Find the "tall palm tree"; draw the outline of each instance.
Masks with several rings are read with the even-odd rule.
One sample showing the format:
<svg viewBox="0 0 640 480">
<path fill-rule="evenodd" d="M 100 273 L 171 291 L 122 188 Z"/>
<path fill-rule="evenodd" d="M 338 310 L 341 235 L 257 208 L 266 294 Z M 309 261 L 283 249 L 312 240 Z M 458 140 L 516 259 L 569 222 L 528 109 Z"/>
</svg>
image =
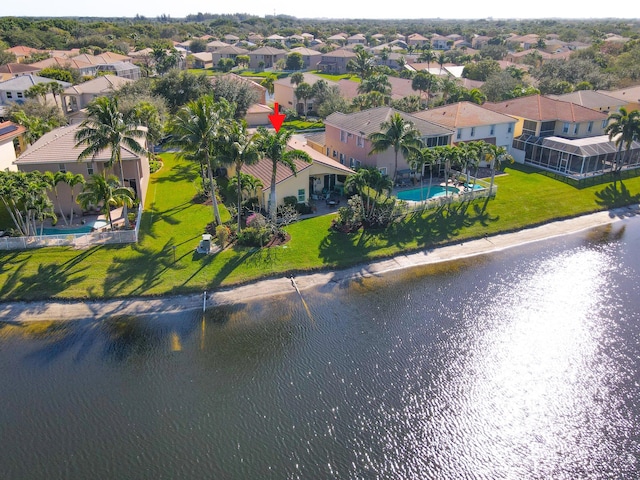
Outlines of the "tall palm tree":
<svg viewBox="0 0 640 480">
<path fill-rule="evenodd" d="M 430 198 L 430 191 L 433 178 L 433 167 L 437 161 L 437 157 L 434 148 L 424 147 L 412 153 L 409 163 L 412 169 L 420 172 L 421 192 L 421 200 L 425 200 L 422 197 L 422 186 L 424 174 L 424 168 L 428 166 L 429 168 L 429 180 L 427 190 L 426 198 Z"/>
<path fill-rule="evenodd" d="M 224 124 L 233 118 L 233 108 L 227 101 L 216 102 L 212 95 L 205 95 L 194 101 L 189 102 L 179 110 L 177 114 L 171 121 L 168 128 L 169 134 L 166 144 L 179 148 L 178 158 L 180 157 L 199 162 L 204 186 L 205 179 L 207 175 L 211 192 L 214 222 L 218 225 L 222 225 L 216 195 L 216 184 L 213 172 L 218 153 L 217 149 L 219 145 L 218 136 Z"/>
<path fill-rule="evenodd" d="M 491 174 L 490 187 L 489 191 L 491 195 L 494 183 L 495 176 L 496 165 L 500 165 L 502 161 L 514 162 L 514 158 L 508 153 L 507 149 L 503 146 L 499 146 L 488 144 L 488 146 L 485 150 L 485 160 L 488 160 L 490 164 Z"/>
<path fill-rule="evenodd" d="M 384 95 L 389 95 L 391 92 L 391 84 L 389 80 L 387 75 L 381 74 L 373 74 L 363 80 L 357 88 L 358 93 L 363 94 L 374 92 L 374 91 L 379 92 Z"/>
<path fill-rule="evenodd" d="M 60 83 L 54 81 L 46 84 L 48 91 L 52 94 L 54 98 L 54 102 L 58 105 L 58 101 L 57 97 L 63 93 L 65 89 Z"/>
<path fill-rule="evenodd" d="M 103 151 L 110 150 L 110 158 L 106 165 L 111 168 L 114 164 L 118 164 L 121 183 L 124 187 L 124 174 L 122 162 L 122 145 L 135 154 L 142 155 L 147 153 L 146 149 L 141 141 L 145 139 L 145 132 L 138 124 L 127 118 L 119 111 L 117 97 L 98 97 L 87 106 L 88 118 L 81 123 L 75 134 L 76 147 L 85 147 L 78 156 L 78 160 L 94 157 Z"/>
<path fill-rule="evenodd" d="M 609 114 L 609 123 L 605 129 L 605 132 L 609 137 L 610 142 L 615 138 L 615 143 L 617 150 L 614 163 L 611 170 L 620 171 L 624 162 L 622 158 L 622 149 L 624 145 L 627 152 L 630 150 L 633 141 L 640 141 L 640 110 L 635 110 L 629 111 L 624 107 L 620 107 L 619 111 Z"/>
<path fill-rule="evenodd" d="M 384 193 L 388 193 L 392 190 L 393 186 L 391 179 L 387 176 L 382 174 L 379 169 L 372 167 L 361 167 L 353 174 L 348 176 L 345 181 L 345 188 L 352 191 L 355 190 L 367 201 L 363 206 L 365 210 L 364 216 L 368 218 L 373 211 L 378 197 Z M 375 193 L 372 199 L 371 191 Z"/>
<path fill-rule="evenodd" d="M 347 63 L 347 70 L 356 74 L 363 80 L 373 73 L 375 69 L 375 57 L 370 53 L 362 48 L 355 51 L 356 57 Z"/>
<path fill-rule="evenodd" d="M 129 187 L 119 186 L 118 179 L 115 175 L 104 176 L 99 174 L 93 174 L 85 184 L 82 191 L 78 194 L 77 199 L 78 203 L 85 209 L 92 205 L 94 206 L 102 204 L 106 218 L 113 231 L 113 224 L 111 216 L 111 207 L 121 205 L 131 205 L 134 199 L 134 191 Z"/>
<path fill-rule="evenodd" d="M 372 143 L 372 148 L 369 154 L 382 153 L 393 147 L 395 157 L 394 170 L 392 178 L 395 185 L 398 167 L 398 155 L 401 152 L 405 158 L 410 158 L 411 154 L 419 149 L 422 145 L 420 138 L 420 133 L 415 127 L 412 122 L 404 119 L 400 114 L 396 112 L 386 121 L 381 124 L 381 131 L 370 134 L 369 139 Z"/>
<path fill-rule="evenodd" d="M 222 163 L 234 164 L 236 172 L 237 196 L 237 231 L 241 232 L 242 194 L 241 168 L 245 165 L 251 165 L 256 163 L 261 159 L 261 154 L 253 137 L 251 137 L 247 130 L 247 126 L 245 121 L 234 121 L 221 130 L 218 140 L 222 147 L 222 152 L 220 156 Z"/>
<path fill-rule="evenodd" d="M 297 149 L 288 149 L 287 145 L 292 136 L 293 132 L 289 130 L 281 129 L 277 132 L 268 130 L 263 127 L 259 127 L 256 140 L 262 156 L 272 161 L 272 169 L 269 202 L 269 212 L 274 221 L 277 214 L 277 200 L 276 193 L 277 171 L 278 166 L 283 166 L 289 169 L 295 175 L 297 175 L 297 168 L 295 160 L 301 160 L 312 164 L 312 158 L 304 151 Z"/>
</svg>

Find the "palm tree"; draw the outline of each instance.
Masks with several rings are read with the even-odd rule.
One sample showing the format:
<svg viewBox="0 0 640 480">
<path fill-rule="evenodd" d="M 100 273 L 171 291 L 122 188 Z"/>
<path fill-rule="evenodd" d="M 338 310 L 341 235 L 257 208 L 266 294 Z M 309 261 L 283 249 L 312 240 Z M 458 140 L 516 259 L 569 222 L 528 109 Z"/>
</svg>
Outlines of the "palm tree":
<svg viewBox="0 0 640 480">
<path fill-rule="evenodd" d="M 57 106 L 58 104 L 57 96 L 63 93 L 65 89 L 60 83 L 53 81 L 55 82 L 50 82 L 46 85 L 48 89 L 48 91 L 52 94 L 54 98 L 54 102 L 55 102 Z"/>
<path fill-rule="evenodd" d="M 278 132 L 270 131 L 263 127 L 259 127 L 256 140 L 262 156 L 269 158 L 272 162 L 272 170 L 269 201 L 269 212 L 275 221 L 277 213 L 277 200 L 276 193 L 277 171 L 278 166 L 282 165 L 289 169 L 295 175 L 297 175 L 297 168 L 295 160 L 301 160 L 312 164 L 312 158 L 304 151 L 297 149 L 292 149 L 288 150 L 287 144 L 292 136 L 293 132 L 289 130 L 281 129 Z"/>
<path fill-rule="evenodd" d="M 428 184 L 426 198 L 430 198 L 430 192 L 433 176 L 433 167 L 437 161 L 437 157 L 434 148 L 424 147 L 412 153 L 409 163 L 412 169 L 420 172 L 421 190 L 421 200 L 425 200 L 422 197 L 422 184 L 424 176 L 424 169 L 427 165 L 429 168 L 429 182 Z"/>
<path fill-rule="evenodd" d="M 347 70 L 356 74 L 363 80 L 373 73 L 375 68 L 375 57 L 371 54 L 362 48 L 355 51 L 356 57 L 347 63 Z"/>
<path fill-rule="evenodd" d="M 605 132 L 609 137 L 610 142 L 615 138 L 615 144 L 617 148 L 614 164 L 612 164 L 612 171 L 620 171 L 624 162 L 622 160 L 622 150 L 623 145 L 628 153 L 633 142 L 640 140 L 640 110 L 627 111 L 626 107 L 620 107 L 619 111 L 610 114 L 608 118 L 609 123 L 605 129 Z"/>
<path fill-rule="evenodd" d="M 261 152 L 257 149 L 257 145 L 253 138 L 248 134 L 246 122 L 244 121 L 232 121 L 227 127 L 222 129 L 219 137 L 219 141 L 222 147 L 221 159 L 223 163 L 234 164 L 236 172 L 237 196 L 237 208 L 238 234 L 241 230 L 242 196 L 242 191 L 241 170 L 244 165 L 251 165 L 257 163 L 261 157 Z"/>
<path fill-rule="evenodd" d="M 436 60 L 437 57 L 435 53 L 430 49 L 425 49 L 421 54 L 418 59 L 418 60 L 422 62 L 426 61 L 427 63 L 427 69 L 430 74 L 430 62 Z"/>
<path fill-rule="evenodd" d="M 447 187 L 448 183 L 450 172 L 453 166 L 457 166 L 460 161 L 460 150 L 458 147 L 450 145 L 434 147 L 435 152 L 437 156 L 440 161 L 444 161 L 445 185 Z M 447 188 L 445 190 L 445 196 L 448 196 L 448 188 Z"/>
<path fill-rule="evenodd" d="M 302 82 L 295 90 L 295 95 L 298 99 L 303 101 L 303 107 L 305 119 L 307 118 L 307 101 L 313 97 L 313 91 L 312 86 L 305 82 Z"/>
<path fill-rule="evenodd" d="M 274 75 L 270 74 L 263 78 L 263 79 L 260 84 L 262 86 L 266 89 L 270 96 L 274 94 L 274 84 L 277 79 L 278 78 Z"/>
<path fill-rule="evenodd" d="M 440 53 L 437 58 L 437 61 L 440 66 L 440 75 L 442 72 L 443 66 L 448 60 L 448 58 L 444 53 Z"/>
<path fill-rule="evenodd" d="M 118 179 L 115 175 L 103 176 L 99 174 L 93 174 L 85 184 L 83 190 L 78 194 L 77 199 L 78 203 L 85 209 L 91 206 L 96 206 L 102 204 L 108 222 L 113 231 L 113 225 L 111 217 L 111 207 L 121 205 L 131 205 L 135 196 L 133 190 L 129 187 L 119 186 Z"/>
<path fill-rule="evenodd" d="M 225 101 L 216 102 L 212 95 L 206 95 L 188 103 L 180 109 L 176 116 L 172 119 L 168 127 L 169 135 L 166 144 L 180 148 L 178 156 L 199 162 L 203 181 L 203 189 L 205 175 L 207 174 L 211 191 L 213 214 L 216 225 L 222 225 L 216 195 L 216 183 L 213 175 L 214 167 L 213 163 L 216 159 L 219 135 L 224 123 L 233 118 L 233 107 Z"/>
<path fill-rule="evenodd" d="M 384 152 L 390 148 L 393 148 L 395 156 L 394 171 L 392 178 L 395 185 L 398 167 L 398 155 L 401 151 L 405 158 L 409 158 L 413 152 L 417 151 L 422 145 L 420 138 L 420 133 L 414 126 L 412 122 L 405 119 L 397 112 L 392 115 L 390 119 L 381 124 L 381 131 L 370 134 L 369 139 L 372 143 L 372 148 L 369 154 L 380 153 Z"/>
<path fill-rule="evenodd" d="M 503 146 L 499 146 L 488 144 L 485 150 L 485 160 L 489 160 L 491 172 L 491 176 L 489 193 L 491 194 L 493 188 L 495 176 L 496 164 L 500 165 L 502 161 L 507 161 L 514 162 L 513 157 L 508 153 L 507 149 Z"/>
<path fill-rule="evenodd" d="M 345 181 L 345 188 L 352 191 L 354 190 L 359 193 L 361 197 L 366 198 L 366 203 L 363 207 L 365 208 L 364 216 L 367 217 L 371 214 L 376 203 L 377 198 L 384 193 L 389 193 L 393 187 L 393 183 L 389 177 L 381 173 L 380 170 L 374 167 L 361 167 L 353 174 L 348 176 Z M 371 191 L 375 192 L 372 203 Z"/>
<path fill-rule="evenodd" d="M 124 187 L 124 174 L 122 162 L 122 145 L 135 154 L 142 155 L 148 153 L 139 140 L 145 138 L 145 131 L 136 123 L 129 118 L 125 118 L 118 108 L 118 100 L 114 97 L 98 97 L 87 106 L 88 118 L 81 123 L 75 135 L 76 147 L 85 147 L 78 156 L 78 160 L 94 157 L 105 150 L 110 150 L 110 158 L 106 165 L 110 168 L 117 163 L 119 167 L 121 183 Z"/>
<path fill-rule="evenodd" d="M 44 105 L 46 102 L 46 96 L 49 91 L 48 87 L 42 83 L 38 83 L 28 88 L 25 92 L 25 96 L 28 98 L 36 98 L 41 97 Z"/>
<path fill-rule="evenodd" d="M 391 91 L 391 84 L 389 80 L 387 75 L 381 74 L 374 74 L 363 80 L 357 88 L 358 93 L 363 94 L 374 92 L 378 92 L 384 95 L 389 95 Z"/>
</svg>

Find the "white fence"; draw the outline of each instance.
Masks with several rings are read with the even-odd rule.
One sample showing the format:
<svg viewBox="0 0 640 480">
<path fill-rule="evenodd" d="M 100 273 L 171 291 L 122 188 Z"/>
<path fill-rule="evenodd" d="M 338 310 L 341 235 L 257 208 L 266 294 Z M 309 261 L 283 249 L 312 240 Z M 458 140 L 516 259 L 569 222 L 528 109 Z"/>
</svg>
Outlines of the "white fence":
<svg viewBox="0 0 640 480">
<path fill-rule="evenodd" d="M 7 237 L 0 237 L 0 250 L 18 250 L 38 248 L 58 246 L 72 246 L 76 248 L 86 248 L 96 245 L 127 243 L 136 243 L 138 239 L 139 230 L 141 222 L 141 217 L 143 209 L 141 204 L 138 210 L 138 213 L 135 224 L 135 228 L 131 230 L 121 230 L 72 234 L 49 235 L 37 236 Z"/>
</svg>

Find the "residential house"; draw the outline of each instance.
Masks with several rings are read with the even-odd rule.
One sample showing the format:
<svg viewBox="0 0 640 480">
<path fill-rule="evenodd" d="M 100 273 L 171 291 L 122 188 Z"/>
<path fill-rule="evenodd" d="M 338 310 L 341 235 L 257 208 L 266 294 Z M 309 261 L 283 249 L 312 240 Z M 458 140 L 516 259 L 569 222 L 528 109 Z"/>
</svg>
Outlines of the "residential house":
<svg viewBox="0 0 640 480">
<path fill-rule="evenodd" d="M 599 92 L 615 98 L 624 102 L 625 102 L 623 106 L 629 111 L 636 110 L 640 110 L 640 85 L 638 85 L 609 91 L 599 91 Z"/>
<path fill-rule="evenodd" d="M 274 101 L 278 103 L 281 108 L 293 109 L 299 113 L 304 113 L 304 104 L 296 98 L 295 93 L 296 85 L 291 83 L 290 78 L 280 78 L 274 82 Z M 304 78 L 303 82 L 312 86 L 318 81 L 323 79 L 319 76 L 311 73 L 303 73 Z M 314 113 L 314 102 L 312 98 L 307 101 L 307 113 Z M 336 82 L 325 80 L 330 85 L 336 85 Z"/>
<path fill-rule="evenodd" d="M 345 49 L 340 49 L 322 54 L 321 60 L 318 64 L 318 68 L 324 73 L 339 74 L 346 74 L 348 70 L 347 66 L 349 61 L 356 58 L 356 53 Z"/>
<path fill-rule="evenodd" d="M 416 47 L 422 47 L 428 45 L 430 45 L 430 42 L 428 38 L 421 35 L 417 33 L 413 33 L 413 34 L 407 36 L 407 44 Z"/>
<path fill-rule="evenodd" d="M 412 81 L 409 79 L 389 76 L 388 80 L 391 86 L 390 94 L 391 100 L 398 100 L 411 95 L 419 95 L 419 92 L 412 89 Z M 359 95 L 358 88 L 361 84 L 348 79 L 342 79 L 337 82 L 341 94 L 345 99 L 352 100 Z"/>
<path fill-rule="evenodd" d="M 249 52 L 250 62 L 249 68 L 253 70 L 264 69 L 272 69 L 280 59 L 284 59 L 286 54 L 286 50 L 276 48 L 268 46 L 265 46 Z"/>
<path fill-rule="evenodd" d="M 62 108 L 70 123 L 78 123 L 86 118 L 86 113 L 84 110 L 90 102 L 99 97 L 112 95 L 115 91 L 124 85 L 134 80 L 107 74 L 85 82 L 66 88 L 61 95 Z"/>
<path fill-rule="evenodd" d="M 228 43 L 217 40 L 210 41 L 212 42 L 207 43 L 206 50 L 208 52 L 214 52 L 222 48 L 224 48 L 230 46 L 230 44 Z"/>
<path fill-rule="evenodd" d="M 200 69 L 211 69 L 214 65 L 212 58 L 212 52 L 199 52 L 191 54 L 191 56 L 193 59 L 193 68 Z"/>
<path fill-rule="evenodd" d="M 225 34 L 223 38 L 224 42 L 225 42 L 232 45 L 240 41 L 240 38 L 238 36 L 231 34 Z"/>
<path fill-rule="evenodd" d="M 78 161 L 78 155 L 82 151 L 82 147 L 76 147 L 75 135 L 80 125 L 76 124 L 56 129 L 46 134 L 29 147 L 14 162 L 19 171 L 27 172 L 32 171 L 70 172 L 83 175 L 87 179 L 93 174 L 102 174 L 106 171 L 120 177 L 119 165 L 115 165 L 109 168 L 105 165 L 111 160 L 111 151 L 107 149 L 82 161 Z M 135 154 L 122 143 L 121 148 L 123 174 L 125 181 L 125 186 L 132 188 L 139 199 L 143 202 L 147 192 L 150 174 L 148 156 Z M 61 203 L 63 211 L 69 213 L 72 207 L 76 213 L 81 214 L 80 206 L 71 201 L 71 192 L 68 186 L 62 183 L 58 185 L 58 200 L 52 199 L 56 204 Z"/>
<path fill-rule="evenodd" d="M 608 141 L 605 131 L 608 120 L 608 114 L 579 105 L 539 95 L 534 95 L 496 103 L 486 102 L 483 107 L 496 112 L 512 116 L 516 121 L 512 154 L 517 161 L 578 178 L 603 172 L 612 161 L 611 151 L 613 143 Z M 587 145 L 591 145 L 594 156 L 586 153 Z M 580 155 L 576 155 L 577 147 L 583 149 Z"/>
<path fill-rule="evenodd" d="M 9 64 L 0 65 L 0 82 L 19 76 L 32 74 L 35 75 L 42 69 L 36 66 L 20 63 L 7 63 Z"/>
<path fill-rule="evenodd" d="M 273 34 L 267 37 L 266 36 L 265 41 L 273 45 L 278 45 L 284 48 L 285 46 L 286 38 L 283 36 L 277 34 Z"/>
<path fill-rule="evenodd" d="M 19 45 L 4 50 L 7 52 L 13 53 L 16 57 L 16 61 L 19 63 L 24 63 L 27 59 L 31 58 L 35 54 L 43 54 L 47 53 L 46 51 L 37 49 L 30 47 Z"/>
<path fill-rule="evenodd" d="M 15 103 L 23 103 L 26 98 L 26 91 L 31 87 L 37 84 L 45 84 L 53 82 L 57 82 L 65 88 L 71 86 L 71 83 L 56 80 L 35 75 L 23 75 L 21 76 L 12 78 L 0 83 L 0 105 L 7 107 Z M 49 93 L 47 97 L 51 97 Z M 2 112 L 0 112 L 0 116 L 2 116 Z"/>
<path fill-rule="evenodd" d="M 380 132 L 382 124 L 390 119 L 396 113 L 400 114 L 404 119 L 410 121 L 419 132 L 424 145 L 429 147 L 451 144 L 451 139 L 454 133 L 452 129 L 419 118 L 413 115 L 398 111 L 389 107 L 379 107 L 349 114 L 345 114 L 337 112 L 328 116 L 325 121 L 325 134 L 323 150 L 326 154 L 340 163 L 356 169 L 361 166 L 370 166 L 378 168 L 383 174 L 394 175 L 395 163 L 395 157 L 393 148 L 381 153 L 371 154 L 372 146 L 369 136 L 373 133 Z M 409 169 L 409 163 L 401 154 L 398 160 L 398 171 Z"/>
<path fill-rule="evenodd" d="M 290 169 L 281 167 L 277 168 L 276 185 L 276 202 L 278 206 L 283 205 L 285 197 L 295 196 L 299 203 L 306 203 L 310 200 L 318 200 L 323 193 L 335 191 L 341 191 L 347 176 L 355 172 L 351 169 L 345 166 L 315 150 L 304 140 L 293 137 L 288 144 L 288 148 L 301 150 L 307 153 L 312 159 L 312 164 L 299 160 L 294 160 L 297 174 L 293 174 Z M 270 158 L 265 158 L 253 165 L 247 165 L 243 167 L 243 172 L 259 178 L 264 185 L 257 195 L 263 207 L 268 205 L 271 184 L 272 162 Z"/>
<path fill-rule="evenodd" d="M 330 43 L 334 43 L 338 45 L 342 46 L 346 45 L 348 36 L 346 33 L 339 33 L 328 37 L 326 41 Z"/>
<path fill-rule="evenodd" d="M 249 33 L 247 36 L 247 41 L 248 41 L 254 44 L 259 44 L 263 42 L 264 40 L 264 36 L 260 34 L 256 33 Z"/>
<path fill-rule="evenodd" d="M 509 46 L 513 49 L 522 48 L 520 49 L 527 50 L 533 48 L 537 45 L 540 39 L 540 36 L 536 34 L 528 34 L 526 35 L 516 35 L 512 36 L 506 40 L 507 46 Z"/>
<path fill-rule="evenodd" d="M 114 64 L 118 62 L 132 62 L 132 58 L 128 56 L 119 54 L 112 52 L 105 52 L 99 55 L 81 54 L 75 57 L 73 57 L 69 60 L 80 62 L 85 65 L 81 70 L 81 74 L 88 76 L 95 76 L 98 71 L 97 65 L 103 65 Z"/>
<path fill-rule="evenodd" d="M 350 45 L 362 45 L 362 46 L 366 45 L 366 37 L 362 34 L 358 33 L 347 37 L 347 44 Z"/>
<path fill-rule="evenodd" d="M 444 36 L 435 34 L 431 38 L 431 45 L 434 50 L 449 50 L 453 44 L 452 40 Z"/>
<path fill-rule="evenodd" d="M 24 150 L 25 146 L 23 135 L 26 131 L 25 127 L 14 123 L 10 121 L 0 122 L 0 171 L 16 171 L 17 169 L 13 163 L 16 159 L 18 153 Z"/>
<path fill-rule="evenodd" d="M 477 50 L 481 49 L 483 46 L 488 45 L 489 42 L 493 37 L 481 35 L 475 35 L 472 39 L 471 44 L 472 48 L 476 49 Z"/>
<path fill-rule="evenodd" d="M 52 68 L 72 68 L 79 71 L 81 76 L 92 76 L 96 73 L 96 68 L 94 64 L 71 58 L 59 57 L 50 57 L 50 58 L 35 62 L 30 65 L 39 69 Z"/>
<path fill-rule="evenodd" d="M 296 47 L 291 50 L 288 54 L 295 53 L 299 53 L 302 57 L 304 70 L 315 70 L 320 62 L 322 57 L 321 53 L 315 50 L 304 47 Z"/>
<path fill-rule="evenodd" d="M 217 66 L 221 59 L 231 58 L 235 63 L 237 55 L 248 55 L 250 51 L 247 49 L 242 48 L 235 45 L 228 45 L 228 46 L 220 48 L 212 53 L 212 57 L 213 65 Z"/>
<path fill-rule="evenodd" d="M 443 126 L 456 132 L 453 138 L 453 143 L 476 141 L 484 141 L 493 145 L 504 147 L 510 152 L 512 146 L 516 121 L 513 117 L 492 111 L 470 102 L 460 102 L 431 109 L 413 113 L 414 116 Z"/>
<path fill-rule="evenodd" d="M 130 62 L 118 61 L 119 62 L 110 63 L 96 66 L 96 74 L 98 75 L 106 73 L 111 74 L 123 78 L 134 80 L 139 80 L 142 76 L 140 67 Z"/>
<path fill-rule="evenodd" d="M 538 66 L 544 62 L 554 58 L 553 54 L 547 53 L 546 51 L 537 49 L 528 49 L 522 51 L 514 52 L 510 52 L 504 57 L 504 61 L 507 61 L 517 65 L 526 64 Z"/>
<path fill-rule="evenodd" d="M 626 102 L 600 91 L 586 90 L 582 90 L 560 95 L 546 95 L 550 98 L 567 102 L 579 105 L 608 114 L 609 113 L 618 111 L 620 107 L 625 106 Z"/>
</svg>

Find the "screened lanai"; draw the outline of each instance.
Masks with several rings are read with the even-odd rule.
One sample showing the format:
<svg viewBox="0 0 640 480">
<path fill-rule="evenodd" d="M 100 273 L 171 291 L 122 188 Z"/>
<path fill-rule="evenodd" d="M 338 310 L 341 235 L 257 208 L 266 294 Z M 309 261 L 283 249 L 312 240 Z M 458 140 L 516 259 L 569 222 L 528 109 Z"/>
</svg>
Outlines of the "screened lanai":
<svg viewBox="0 0 640 480">
<path fill-rule="evenodd" d="M 603 174 L 611 171 L 615 161 L 617 150 L 615 143 L 609 140 L 608 135 L 578 139 L 566 139 L 558 137 L 539 137 L 531 135 L 523 135 L 513 140 L 513 148 L 525 151 L 524 159 L 525 163 L 553 171 L 577 179 Z M 623 164 L 622 169 L 640 168 L 640 143 L 634 141 L 628 152 L 624 144 L 621 152 Z"/>
</svg>

